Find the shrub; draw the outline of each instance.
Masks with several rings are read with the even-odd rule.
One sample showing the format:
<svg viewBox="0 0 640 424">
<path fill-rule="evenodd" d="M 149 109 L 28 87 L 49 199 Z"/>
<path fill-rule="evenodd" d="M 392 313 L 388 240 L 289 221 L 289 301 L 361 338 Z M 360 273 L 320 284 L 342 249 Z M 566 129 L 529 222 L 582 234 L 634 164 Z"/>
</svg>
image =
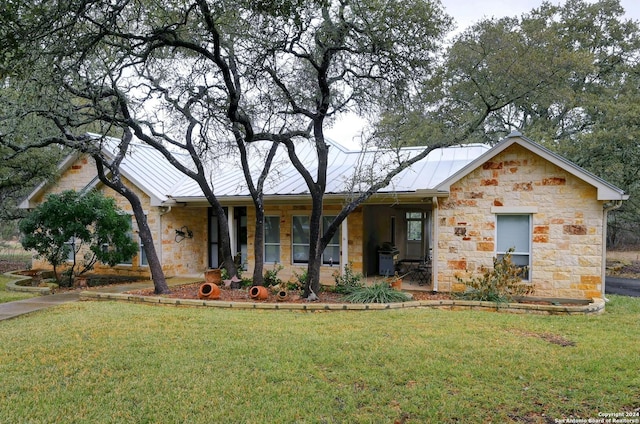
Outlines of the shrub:
<svg viewBox="0 0 640 424">
<path fill-rule="evenodd" d="M 306 283 L 308 279 L 308 271 L 307 269 L 303 269 L 300 273 L 298 273 L 294 270 L 293 269 L 293 273 L 296 278 L 298 282 L 297 283 L 293 282 L 289 282 L 287 288 L 291 290 L 290 286 L 295 286 L 297 290 L 298 289 L 305 286 Z"/>
<path fill-rule="evenodd" d="M 336 284 L 332 291 L 343 294 L 350 294 L 355 290 L 363 287 L 363 283 L 361 281 L 364 276 L 360 273 L 354 273 L 352 269 L 351 263 L 345 265 L 344 273 L 334 272 L 333 276 Z"/>
<path fill-rule="evenodd" d="M 456 279 L 467 286 L 466 292 L 459 294 L 459 297 L 470 300 L 505 302 L 513 301 L 515 297 L 527 295 L 533 293 L 533 287 L 522 280 L 523 274 L 527 272 L 528 267 L 520 267 L 514 264 L 511 259 L 513 249 L 509 249 L 505 255 L 500 258 L 494 257 L 493 262 L 493 269 L 484 269 L 483 275 L 479 277 L 475 277 L 465 280 L 457 276 Z"/>
<path fill-rule="evenodd" d="M 369 286 L 363 286 L 355 289 L 349 294 L 345 296 L 345 300 L 352 303 L 388 303 L 403 302 L 411 300 L 411 298 L 408 294 L 391 288 L 388 283 L 382 282 Z"/>
<path fill-rule="evenodd" d="M 277 276 L 280 271 L 285 268 L 279 264 L 274 264 L 273 269 L 265 271 L 264 276 L 264 286 L 266 287 L 273 286 L 277 286 L 282 284 L 282 280 Z"/>
</svg>

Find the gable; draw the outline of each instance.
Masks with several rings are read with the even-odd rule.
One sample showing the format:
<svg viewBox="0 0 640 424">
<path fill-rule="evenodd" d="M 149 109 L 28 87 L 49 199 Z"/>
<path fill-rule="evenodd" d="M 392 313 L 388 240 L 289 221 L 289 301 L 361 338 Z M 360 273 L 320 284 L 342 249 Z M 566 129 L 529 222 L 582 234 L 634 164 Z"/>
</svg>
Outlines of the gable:
<svg viewBox="0 0 640 424">
<path fill-rule="evenodd" d="M 495 146 L 462 169 L 454 174 L 438 185 L 437 189 L 445 192 L 449 192 L 452 185 L 468 175 L 476 169 L 489 166 L 505 166 L 505 164 L 496 164 L 494 158 L 512 146 L 517 145 L 527 150 L 532 154 L 556 166 L 571 175 L 592 186 L 596 191 L 596 199 L 602 201 L 618 201 L 627 200 L 629 196 L 622 190 L 618 188 L 536 143 L 523 136 L 518 132 L 514 132 Z"/>
</svg>

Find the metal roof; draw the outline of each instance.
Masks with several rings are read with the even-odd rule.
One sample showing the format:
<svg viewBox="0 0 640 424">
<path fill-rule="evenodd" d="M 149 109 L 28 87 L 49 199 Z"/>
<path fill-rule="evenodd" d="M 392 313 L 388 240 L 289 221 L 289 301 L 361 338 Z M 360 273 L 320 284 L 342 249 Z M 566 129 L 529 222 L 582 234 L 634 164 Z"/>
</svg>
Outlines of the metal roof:
<svg viewBox="0 0 640 424">
<path fill-rule="evenodd" d="M 516 142 L 598 188 L 598 200 L 625 199 L 629 197 L 621 190 L 515 132 L 494 147 L 482 144 L 459 145 L 435 149 L 424 158 L 395 176 L 387 187 L 380 189 L 378 193 L 418 193 L 422 196 L 431 192 L 435 195 L 448 193 L 450 185 L 470 172 L 482 163 Z M 178 202 L 206 202 L 203 193 L 197 183 L 177 169 L 156 149 L 139 141 L 131 142 L 130 149 L 121 165 L 121 174 L 151 197 L 151 205 L 156 206 Z M 326 194 L 343 194 L 364 189 L 370 182 L 387 174 L 400 157 L 404 159 L 418 155 L 425 147 L 402 148 L 398 151 L 377 149 L 363 152 L 350 150 L 331 140 L 327 140 L 329 151 Z M 226 155 L 211 160 L 206 164 L 211 185 L 216 196 L 220 198 L 251 197 L 238 156 Z M 283 145 L 279 147 L 264 187 L 264 196 L 305 196 L 309 194 L 305 181 L 292 164 Z M 317 157 L 314 144 L 310 142 L 303 142 L 296 145 L 296 154 L 315 179 L 317 171 Z M 267 144 L 256 143 L 248 147 L 251 172 L 256 180 L 266 156 Z M 121 140 L 93 135 L 103 142 L 102 148 L 107 155 L 112 155 Z M 176 151 L 173 156 L 188 168 L 195 168 L 189 155 Z M 31 198 L 45 188 L 41 184 L 20 206 L 27 207 Z M 363 182 L 361 186 L 349 184 L 354 177 Z M 63 162 L 70 166 L 71 160 Z"/>
<path fill-rule="evenodd" d="M 461 146 L 455 146 L 433 150 L 423 159 L 403 171 L 393 179 L 391 184 L 378 192 L 414 192 L 418 190 L 433 189 L 441 182 L 490 149 L 488 145 L 473 144 Z M 381 176 L 393 165 L 397 152 L 389 150 L 374 150 L 366 152 L 348 150 L 334 141 L 326 140 L 329 146 L 329 160 L 327 172 L 327 194 L 339 194 L 349 192 L 349 182 L 358 172 L 360 180 L 366 181 Z M 308 195 L 309 191 L 304 180 L 291 163 L 283 146 L 280 146 L 274 160 L 271 172 L 267 178 L 264 191 L 265 196 L 286 195 Z M 250 196 L 239 162 L 234 157 L 226 160 L 218 160 L 213 167 L 216 171 L 211 173 L 211 183 L 217 196 Z M 193 200 L 203 196 L 197 183 L 187 177 L 174 186 L 167 195 L 177 201 Z M 314 147 L 311 143 L 297 145 L 297 154 L 314 178 L 317 172 L 317 158 Z M 264 155 L 264 146 L 257 146 L 252 153 L 254 166 L 252 174 L 257 177 L 261 169 Z M 401 150 L 402 157 L 409 157 L 419 154 L 423 148 L 406 148 Z"/>
</svg>

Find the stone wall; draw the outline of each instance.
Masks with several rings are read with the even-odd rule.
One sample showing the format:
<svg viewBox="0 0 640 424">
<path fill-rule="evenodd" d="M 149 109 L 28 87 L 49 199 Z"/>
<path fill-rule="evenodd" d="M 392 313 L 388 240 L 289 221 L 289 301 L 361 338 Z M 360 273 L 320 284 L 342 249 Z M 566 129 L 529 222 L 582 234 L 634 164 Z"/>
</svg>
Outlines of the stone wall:
<svg viewBox="0 0 640 424">
<path fill-rule="evenodd" d="M 518 145 L 514 144 L 452 186 L 449 197 L 439 202 L 436 221 L 438 237 L 437 263 L 439 291 L 463 290 L 465 286 L 458 283 L 456 276 L 464 277 L 481 274 L 481 267 L 492 267 L 492 260 L 495 255 L 496 214 L 517 211 L 532 214 L 532 255 L 531 280 L 535 288 L 535 296 L 563 298 L 592 298 L 601 296 L 603 203 L 596 200 L 596 189 L 553 164 Z"/>
</svg>

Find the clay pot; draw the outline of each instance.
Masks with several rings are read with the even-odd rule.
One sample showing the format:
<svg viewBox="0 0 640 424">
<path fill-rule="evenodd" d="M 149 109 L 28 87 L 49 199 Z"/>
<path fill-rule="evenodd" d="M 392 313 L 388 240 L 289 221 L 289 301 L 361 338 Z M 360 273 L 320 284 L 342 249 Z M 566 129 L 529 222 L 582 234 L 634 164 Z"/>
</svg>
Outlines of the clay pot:
<svg viewBox="0 0 640 424">
<path fill-rule="evenodd" d="M 221 269 L 210 269 L 205 271 L 205 281 L 208 283 L 218 284 L 222 281 L 221 274 Z"/>
<path fill-rule="evenodd" d="M 217 285 L 213 283 L 206 282 L 201 285 L 199 289 L 198 296 L 201 299 L 205 299 L 209 300 L 214 299 L 220 299 L 220 290 Z"/>
<path fill-rule="evenodd" d="M 390 287 L 396 290 L 402 290 L 402 279 L 400 278 L 390 279 Z"/>
<path fill-rule="evenodd" d="M 289 298 L 288 293 L 286 290 L 279 290 L 276 295 L 277 300 L 280 301 L 285 301 Z"/>
<path fill-rule="evenodd" d="M 249 290 L 249 297 L 255 300 L 264 300 L 268 298 L 268 290 L 263 286 L 252 286 Z"/>
</svg>

